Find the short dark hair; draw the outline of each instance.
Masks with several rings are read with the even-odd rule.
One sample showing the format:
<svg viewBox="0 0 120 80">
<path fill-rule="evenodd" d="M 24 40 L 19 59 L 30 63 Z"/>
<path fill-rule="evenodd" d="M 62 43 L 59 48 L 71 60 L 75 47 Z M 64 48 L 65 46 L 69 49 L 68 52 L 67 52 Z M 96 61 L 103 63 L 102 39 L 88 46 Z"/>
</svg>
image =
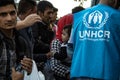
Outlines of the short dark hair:
<svg viewBox="0 0 120 80">
<path fill-rule="evenodd" d="M 15 0 L 0 0 L 0 7 L 1 7 L 12 4 L 12 6 L 13 4 L 16 10 L 16 5 L 14 1 Z"/>
<path fill-rule="evenodd" d="M 94 6 L 98 4 L 100 0 L 92 0 L 91 5 L 92 6 Z"/>
<path fill-rule="evenodd" d="M 32 0 L 20 0 L 19 4 L 18 5 L 18 15 L 21 14 L 25 14 L 28 10 L 36 8 L 34 7 L 38 5 L 37 4 L 36 1 Z"/>
<path fill-rule="evenodd" d="M 55 7 L 53 7 L 53 12 L 57 12 L 59 10 Z"/>
<path fill-rule="evenodd" d="M 40 1 L 37 6 L 37 12 L 39 12 L 39 11 L 43 13 L 44 13 L 44 11 L 48 8 L 53 8 L 53 7 L 52 3 L 51 3 L 47 1 Z"/>
<path fill-rule="evenodd" d="M 76 13 L 85 9 L 81 6 L 77 6 L 72 9 L 72 14 Z"/>
</svg>

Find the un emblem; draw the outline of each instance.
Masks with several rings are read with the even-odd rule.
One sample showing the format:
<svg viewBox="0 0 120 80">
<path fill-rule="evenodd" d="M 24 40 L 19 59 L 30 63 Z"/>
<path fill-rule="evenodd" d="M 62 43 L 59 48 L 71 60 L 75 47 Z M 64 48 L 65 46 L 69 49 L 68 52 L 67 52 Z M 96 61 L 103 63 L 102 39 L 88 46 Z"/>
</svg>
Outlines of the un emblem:
<svg viewBox="0 0 120 80">
<path fill-rule="evenodd" d="M 99 29 L 104 26 L 105 23 L 107 22 L 109 15 L 108 13 L 104 11 L 101 12 L 97 10 L 91 13 L 89 12 L 85 13 L 85 15 L 83 17 L 83 21 L 84 25 L 88 28 L 95 29 Z"/>
</svg>

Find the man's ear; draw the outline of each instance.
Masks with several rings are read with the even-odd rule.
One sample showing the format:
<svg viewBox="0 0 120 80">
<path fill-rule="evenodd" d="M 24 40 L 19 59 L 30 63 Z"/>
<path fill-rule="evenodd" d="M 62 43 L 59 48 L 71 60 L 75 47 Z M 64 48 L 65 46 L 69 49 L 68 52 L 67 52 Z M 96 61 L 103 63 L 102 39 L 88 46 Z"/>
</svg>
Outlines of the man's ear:
<svg viewBox="0 0 120 80">
<path fill-rule="evenodd" d="M 36 13 L 42 18 L 44 15 L 45 14 L 39 11 Z"/>
<path fill-rule="evenodd" d="M 32 9 L 30 9 L 26 11 L 26 15 L 32 14 L 31 13 Z"/>
</svg>

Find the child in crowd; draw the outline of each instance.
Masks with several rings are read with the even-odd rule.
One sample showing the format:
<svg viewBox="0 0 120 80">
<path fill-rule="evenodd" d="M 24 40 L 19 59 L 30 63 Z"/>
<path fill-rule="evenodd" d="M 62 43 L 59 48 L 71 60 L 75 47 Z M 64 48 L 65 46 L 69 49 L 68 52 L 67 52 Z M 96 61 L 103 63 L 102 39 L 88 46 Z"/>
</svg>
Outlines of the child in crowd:
<svg viewBox="0 0 120 80">
<path fill-rule="evenodd" d="M 53 58 L 51 60 L 51 68 L 53 71 L 55 75 L 56 80 L 67 80 L 69 78 L 69 74 L 70 72 L 69 71 L 71 63 L 71 60 L 67 54 L 67 43 L 69 39 L 71 31 L 72 25 L 70 24 L 71 25 L 67 25 L 63 28 L 62 33 L 62 42 L 61 42 L 57 39 L 52 41 L 51 46 L 51 50 L 53 54 Z M 65 66 L 63 67 L 67 69 L 64 69 L 62 67 L 60 67 L 60 65 L 59 66 L 58 68 L 57 64 L 60 64 L 61 64 Z M 58 79 L 58 75 L 62 77 L 59 77 L 63 79 Z M 62 69 L 61 68 L 63 69 L 61 70 L 65 70 L 63 71 L 57 72 L 60 70 Z M 56 60 L 58 60 L 57 62 L 56 64 Z M 64 77 L 62 76 L 65 75 Z"/>
<path fill-rule="evenodd" d="M 71 60 L 69 60 L 69 55 L 67 55 L 67 43 L 69 39 L 71 31 L 71 29 L 72 25 L 67 25 L 63 28 L 62 33 L 62 41 L 60 51 L 58 54 L 57 52 L 54 54 L 54 58 L 59 60 L 65 65 L 69 66 L 70 68 L 70 66 L 71 62 L 70 64 Z"/>
</svg>

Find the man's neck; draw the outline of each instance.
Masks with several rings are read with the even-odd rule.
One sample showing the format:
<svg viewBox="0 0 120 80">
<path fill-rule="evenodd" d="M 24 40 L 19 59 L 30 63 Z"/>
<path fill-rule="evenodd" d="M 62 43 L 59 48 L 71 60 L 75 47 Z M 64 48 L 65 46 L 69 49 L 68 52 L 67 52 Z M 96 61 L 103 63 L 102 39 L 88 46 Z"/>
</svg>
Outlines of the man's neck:
<svg viewBox="0 0 120 80">
<path fill-rule="evenodd" d="M 13 29 L 4 29 L 0 28 L 0 32 L 1 30 L 2 32 L 6 37 L 11 38 L 13 37 Z"/>
</svg>

